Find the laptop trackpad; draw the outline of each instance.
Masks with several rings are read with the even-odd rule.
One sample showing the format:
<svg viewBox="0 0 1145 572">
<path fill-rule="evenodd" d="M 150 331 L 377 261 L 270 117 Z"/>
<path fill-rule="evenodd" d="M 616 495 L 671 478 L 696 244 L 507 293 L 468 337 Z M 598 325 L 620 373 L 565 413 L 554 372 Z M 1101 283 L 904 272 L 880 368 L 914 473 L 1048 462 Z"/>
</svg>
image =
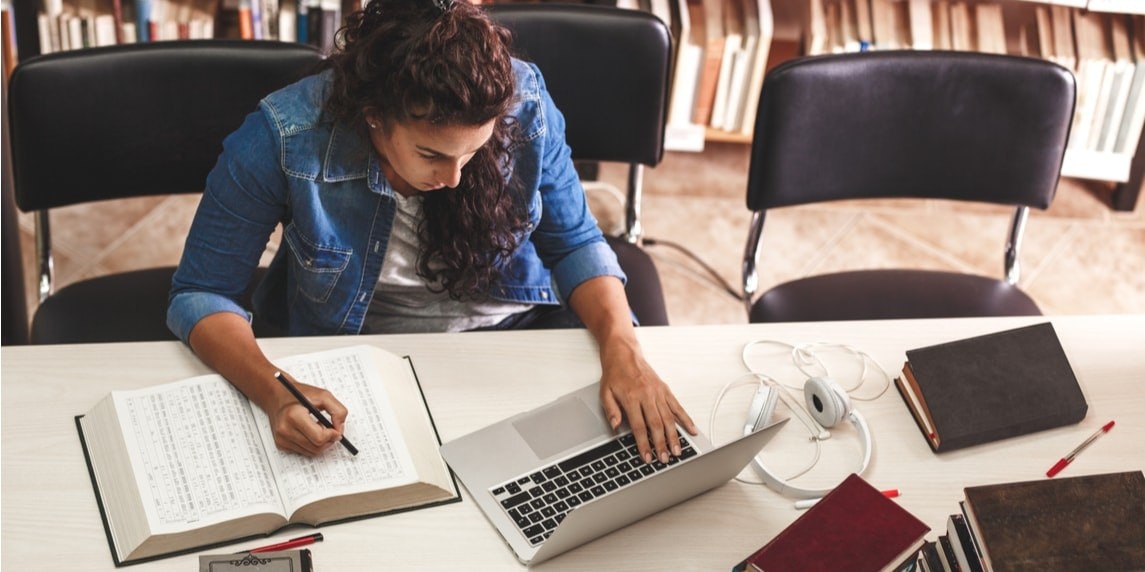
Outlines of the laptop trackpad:
<svg viewBox="0 0 1145 572">
<path fill-rule="evenodd" d="M 563 399 L 529 414 L 513 422 L 514 428 L 538 458 L 544 459 L 611 432 L 606 423 L 583 401 L 577 397 Z"/>
</svg>

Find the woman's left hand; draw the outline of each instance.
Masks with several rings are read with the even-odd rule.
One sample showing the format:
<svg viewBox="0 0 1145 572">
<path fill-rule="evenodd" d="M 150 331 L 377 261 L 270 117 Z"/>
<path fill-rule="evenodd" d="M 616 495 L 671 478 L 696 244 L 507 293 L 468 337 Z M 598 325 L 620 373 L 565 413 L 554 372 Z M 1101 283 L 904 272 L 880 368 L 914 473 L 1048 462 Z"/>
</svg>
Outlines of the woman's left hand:
<svg viewBox="0 0 1145 572">
<path fill-rule="evenodd" d="M 601 402 L 608 421 L 614 430 L 620 425 L 622 417 L 626 418 L 635 437 L 642 460 L 646 463 L 652 463 L 654 455 L 661 463 L 668 463 L 669 455 L 676 456 L 681 454 L 677 423 L 694 436 L 698 432 L 691 418 L 680 404 L 668 386 L 645 360 L 634 339 L 630 342 L 615 342 L 601 347 L 602 377 L 600 382 Z"/>
<path fill-rule="evenodd" d="M 623 285 L 616 277 L 600 276 L 586 281 L 573 290 L 569 303 L 598 343 L 602 370 L 600 389 L 601 402 L 608 421 L 615 430 L 625 417 L 635 437 L 639 453 L 645 464 L 655 460 L 665 463 L 681 452 L 677 424 L 693 435 L 699 433 L 692 420 L 665 383 L 645 359 L 637 339 Z"/>
</svg>

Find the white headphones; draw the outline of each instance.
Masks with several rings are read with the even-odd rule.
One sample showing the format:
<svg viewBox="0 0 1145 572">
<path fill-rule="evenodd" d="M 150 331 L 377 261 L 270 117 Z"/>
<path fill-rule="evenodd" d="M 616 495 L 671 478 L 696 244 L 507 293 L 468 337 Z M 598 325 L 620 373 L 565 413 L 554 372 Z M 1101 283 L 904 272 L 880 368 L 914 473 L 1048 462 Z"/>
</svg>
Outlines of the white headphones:
<svg viewBox="0 0 1145 572">
<path fill-rule="evenodd" d="M 812 440 L 819 441 L 829 438 L 831 434 L 825 429 L 833 427 L 845 419 L 849 420 L 857 430 L 862 443 L 862 461 L 857 473 L 862 474 L 868 467 L 872 451 L 872 437 L 868 426 L 863 416 L 853 408 L 850 398 L 844 389 L 832 380 L 820 377 L 811 377 L 806 380 L 804 387 L 805 408 L 793 403 L 791 398 L 778 385 L 762 384 L 753 399 L 744 428 L 745 434 L 754 431 L 770 421 L 777 397 L 785 401 L 795 416 L 799 418 L 812 433 Z M 764 466 L 757 456 L 753 461 L 753 467 L 766 485 L 781 494 L 806 499 L 825 496 L 831 489 L 804 489 L 791 484 L 775 475 Z"/>
</svg>

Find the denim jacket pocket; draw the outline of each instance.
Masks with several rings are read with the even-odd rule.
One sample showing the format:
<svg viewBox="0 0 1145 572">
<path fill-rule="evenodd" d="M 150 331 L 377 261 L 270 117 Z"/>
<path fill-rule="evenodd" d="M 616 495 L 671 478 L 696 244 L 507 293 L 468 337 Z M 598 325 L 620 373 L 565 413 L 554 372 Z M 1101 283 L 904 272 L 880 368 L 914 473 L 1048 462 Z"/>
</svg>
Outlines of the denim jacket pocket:
<svg viewBox="0 0 1145 572">
<path fill-rule="evenodd" d="M 291 224 L 284 229 L 284 239 L 290 251 L 290 264 L 297 291 L 315 302 L 324 303 L 328 300 L 339 278 L 350 262 L 353 250 L 321 246 L 316 244 L 305 236 L 295 225 Z"/>
</svg>

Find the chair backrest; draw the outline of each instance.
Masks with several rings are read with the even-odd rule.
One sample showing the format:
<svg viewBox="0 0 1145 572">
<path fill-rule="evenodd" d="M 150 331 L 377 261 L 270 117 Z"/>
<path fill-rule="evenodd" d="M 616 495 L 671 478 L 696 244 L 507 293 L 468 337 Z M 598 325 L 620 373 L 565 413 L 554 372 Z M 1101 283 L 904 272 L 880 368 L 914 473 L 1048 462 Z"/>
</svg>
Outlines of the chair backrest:
<svg viewBox="0 0 1145 572">
<path fill-rule="evenodd" d="M 262 97 L 316 70 L 323 57 L 315 47 L 293 43 L 229 40 L 188 40 L 130 44 L 61 52 L 30 58 L 16 67 L 9 82 L 8 107 L 16 204 L 24 211 L 37 211 L 36 230 L 39 296 L 42 301 L 53 291 L 49 209 L 107 199 L 202 192 L 206 177 L 221 152 L 223 139 L 254 111 Z"/>
<path fill-rule="evenodd" d="M 642 232 L 639 218 L 643 166 L 656 166 L 663 156 L 671 64 L 671 34 L 664 22 L 650 13 L 600 5 L 545 3 L 527 4 L 492 4 L 487 11 L 493 19 L 514 33 L 513 50 L 518 57 L 536 63 L 544 75 L 549 92 L 566 119 L 566 139 L 575 160 L 619 162 L 629 164 L 626 212 L 626 240 L 639 243 Z"/>
<path fill-rule="evenodd" d="M 649 13 L 597 5 L 536 3 L 532 4 L 494 4 L 487 9 L 493 19 L 513 32 L 513 47 L 517 56 L 537 64 L 541 70 L 553 99 L 566 118 L 566 138 L 576 159 L 657 165 L 662 158 L 671 52 L 670 32 L 662 21 Z"/>
<path fill-rule="evenodd" d="M 1054 197 L 1073 114 L 1076 87 L 1072 73 L 1059 65 L 1043 60 L 981 53 L 928 51 L 893 51 L 809 57 L 788 62 L 772 70 L 765 79 L 755 126 L 747 193 L 747 206 L 753 210 L 839 199 L 886 197 L 915 197 L 981 201 L 1045 209 Z"/>
<path fill-rule="evenodd" d="M 237 128 L 263 96 L 311 72 L 322 59 L 314 47 L 291 43 L 217 40 L 190 40 L 133 44 L 62 52 L 32 58 L 16 67 L 10 80 L 9 111 L 17 204 L 25 212 L 98 200 L 164 194 L 200 192 L 220 152 L 225 135 Z"/>
</svg>

